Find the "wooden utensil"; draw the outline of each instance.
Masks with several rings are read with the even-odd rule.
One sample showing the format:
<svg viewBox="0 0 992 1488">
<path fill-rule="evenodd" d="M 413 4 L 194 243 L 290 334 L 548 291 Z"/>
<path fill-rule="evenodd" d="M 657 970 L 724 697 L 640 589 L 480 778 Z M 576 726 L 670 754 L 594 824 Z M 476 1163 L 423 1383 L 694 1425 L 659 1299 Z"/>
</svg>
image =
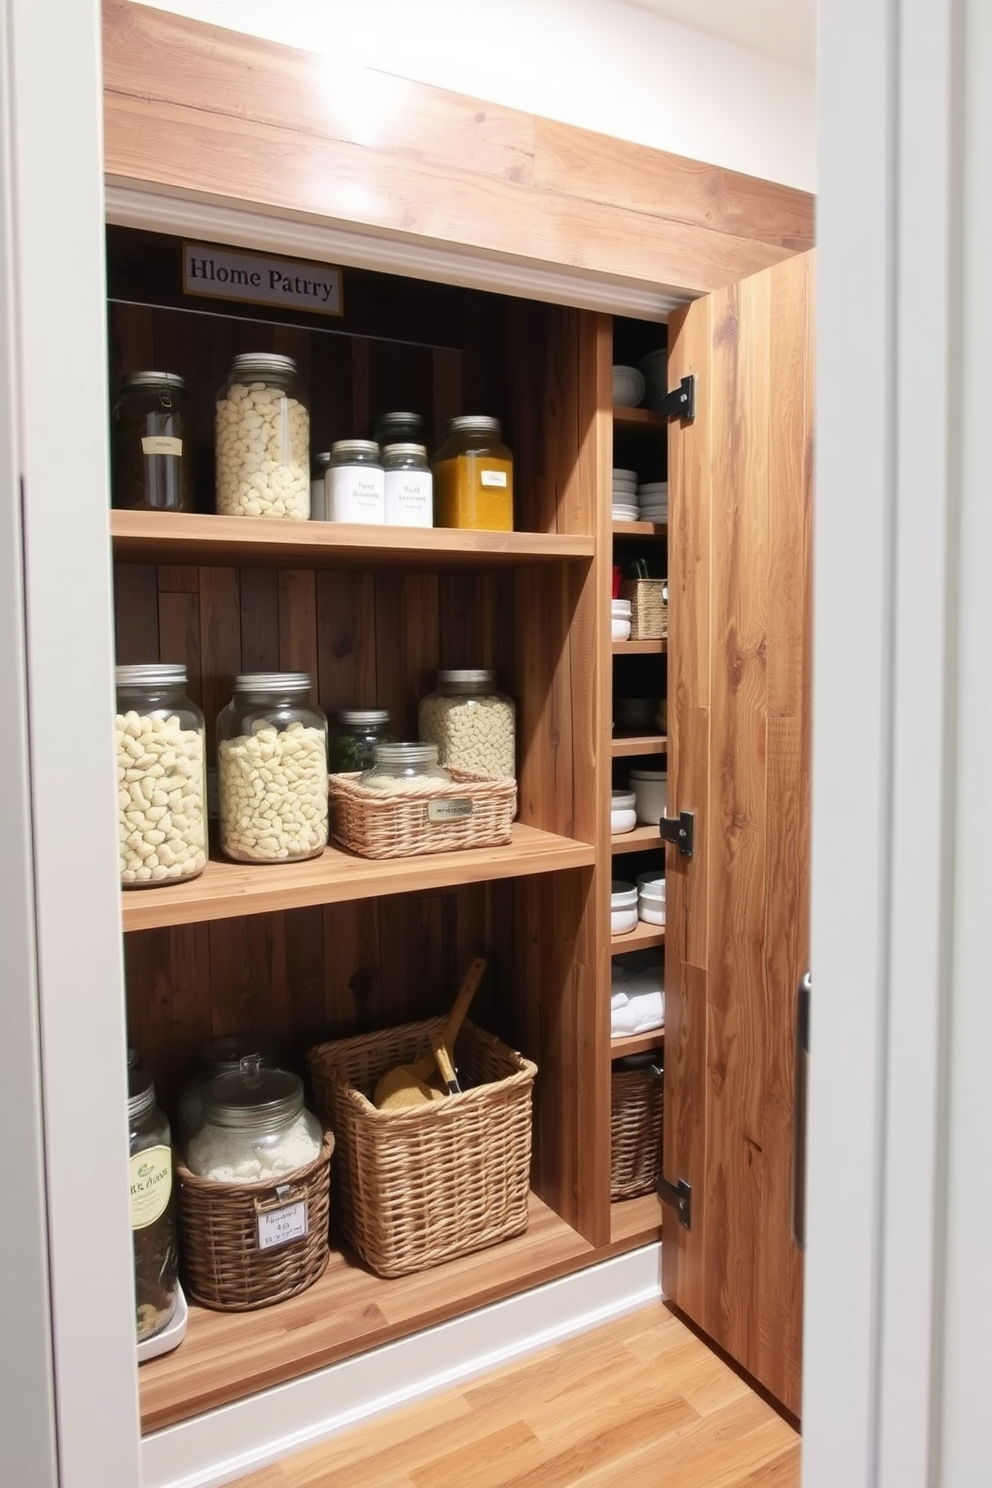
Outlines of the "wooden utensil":
<svg viewBox="0 0 992 1488">
<path fill-rule="evenodd" d="M 445 1098 L 445 1092 L 434 1089 L 427 1083 L 437 1067 L 436 1056 L 432 1053 L 410 1065 L 404 1065 L 386 1072 L 377 1083 L 374 1095 L 374 1104 L 380 1109 L 395 1109 Z M 440 1036 L 447 1050 L 452 1050 L 465 1017 L 486 968 L 485 958 L 477 957 L 470 965 Z"/>
<path fill-rule="evenodd" d="M 435 1030 L 429 1035 L 439 1073 L 449 1095 L 459 1094 L 461 1090 L 455 1071 L 451 1055 L 444 1041 L 444 1030 Z"/>
</svg>

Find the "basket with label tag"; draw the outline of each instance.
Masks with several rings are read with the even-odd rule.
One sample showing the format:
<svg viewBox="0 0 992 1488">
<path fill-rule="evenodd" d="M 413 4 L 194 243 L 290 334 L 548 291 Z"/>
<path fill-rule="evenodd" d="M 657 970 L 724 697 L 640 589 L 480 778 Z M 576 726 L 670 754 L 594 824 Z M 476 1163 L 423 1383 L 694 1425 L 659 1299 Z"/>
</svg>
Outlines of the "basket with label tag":
<svg viewBox="0 0 992 1488">
<path fill-rule="evenodd" d="M 512 779 L 499 779 L 450 768 L 450 783 L 427 779 L 394 794 L 362 785 L 357 774 L 336 774 L 329 777 L 333 838 L 342 846 L 367 858 L 402 857 L 509 843 L 516 806 L 516 782 Z"/>
</svg>

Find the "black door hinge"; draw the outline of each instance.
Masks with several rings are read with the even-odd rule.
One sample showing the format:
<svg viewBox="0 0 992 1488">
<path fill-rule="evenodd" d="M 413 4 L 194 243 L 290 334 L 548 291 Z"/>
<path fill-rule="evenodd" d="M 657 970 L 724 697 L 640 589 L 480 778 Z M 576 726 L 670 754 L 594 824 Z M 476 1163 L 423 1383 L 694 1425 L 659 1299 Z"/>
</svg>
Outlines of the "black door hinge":
<svg viewBox="0 0 992 1488">
<path fill-rule="evenodd" d="M 668 392 L 661 401 L 659 412 L 668 419 L 693 420 L 695 415 L 695 381 L 694 374 L 681 378 L 679 387 Z"/>
<path fill-rule="evenodd" d="M 694 854 L 694 812 L 682 811 L 677 819 L 661 818 L 659 825 L 660 834 L 663 840 L 677 846 L 680 856 L 691 858 Z"/>
<path fill-rule="evenodd" d="M 675 1184 L 671 1183 L 660 1173 L 657 1180 L 657 1192 L 663 1203 L 675 1208 L 679 1224 L 686 1229 L 691 1229 L 691 1186 L 681 1177 Z"/>
</svg>

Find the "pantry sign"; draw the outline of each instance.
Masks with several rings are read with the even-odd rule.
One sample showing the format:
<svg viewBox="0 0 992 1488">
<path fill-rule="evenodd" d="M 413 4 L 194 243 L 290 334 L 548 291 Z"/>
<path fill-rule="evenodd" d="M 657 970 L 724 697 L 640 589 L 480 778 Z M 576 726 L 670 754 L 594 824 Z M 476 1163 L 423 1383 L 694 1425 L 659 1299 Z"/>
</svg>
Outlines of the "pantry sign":
<svg viewBox="0 0 992 1488">
<path fill-rule="evenodd" d="M 343 314 L 341 269 L 326 265 L 264 257 L 237 250 L 185 243 L 183 262 L 183 293 L 264 305 L 307 310 L 314 313 L 335 316 Z"/>
</svg>

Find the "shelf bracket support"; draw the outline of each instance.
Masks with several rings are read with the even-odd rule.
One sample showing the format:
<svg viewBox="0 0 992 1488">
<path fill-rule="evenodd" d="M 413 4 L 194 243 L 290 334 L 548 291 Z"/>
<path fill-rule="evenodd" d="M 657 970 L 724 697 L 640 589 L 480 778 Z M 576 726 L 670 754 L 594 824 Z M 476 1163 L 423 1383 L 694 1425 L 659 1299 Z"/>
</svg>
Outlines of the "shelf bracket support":
<svg viewBox="0 0 992 1488">
<path fill-rule="evenodd" d="M 695 375 L 689 375 L 681 379 L 679 387 L 666 393 L 660 404 L 659 411 L 667 419 L 692 420 L 695 416 Z"/>
</svg>

